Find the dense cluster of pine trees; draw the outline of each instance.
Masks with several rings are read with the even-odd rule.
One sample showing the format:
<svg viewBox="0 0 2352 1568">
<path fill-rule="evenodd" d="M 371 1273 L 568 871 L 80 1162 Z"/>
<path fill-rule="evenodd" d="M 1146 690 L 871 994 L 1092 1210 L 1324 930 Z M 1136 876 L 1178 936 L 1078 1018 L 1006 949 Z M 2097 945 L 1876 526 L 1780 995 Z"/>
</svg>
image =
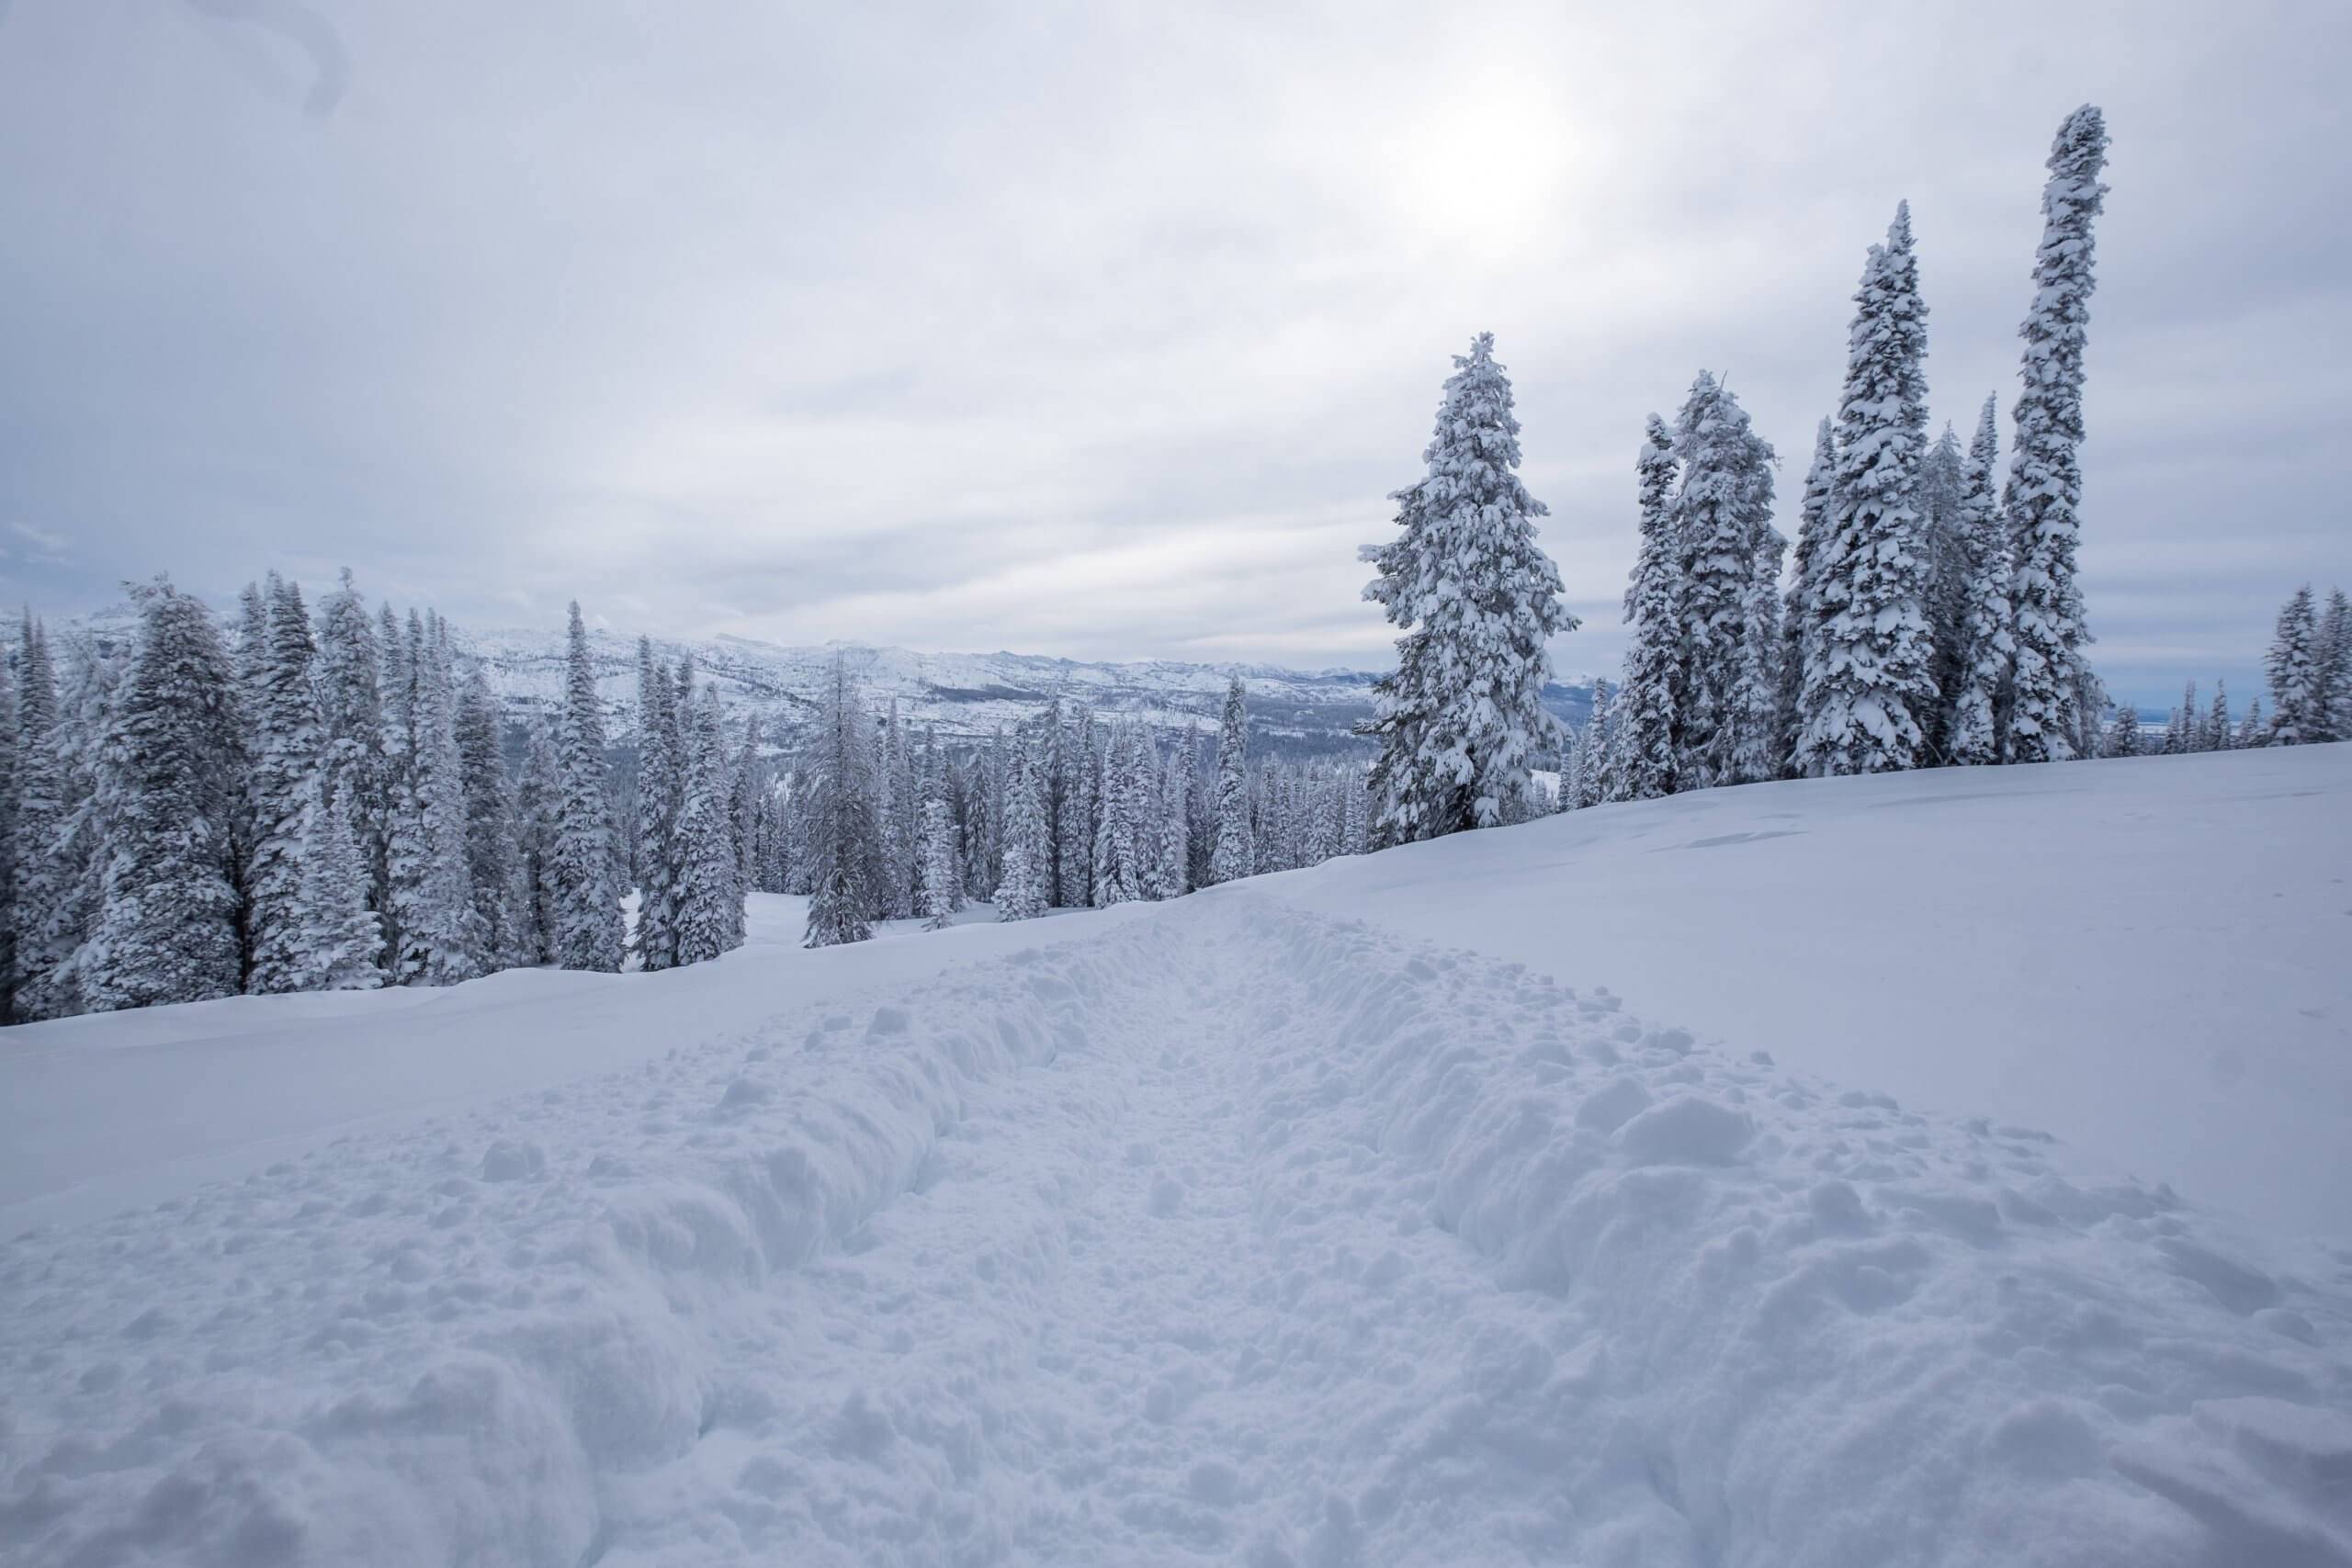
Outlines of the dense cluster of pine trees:
<svg viewBox="0 0 2352 1568">
<path fill-rule="evenodd" d="M 2324 612 L 2318 611 L 2310 585 L 2297 590 L 2281 609 L 2266 669 L 2275 705 L 2270 721 L 2259 730 L 2267 744 L 2295 745 L 2352 739 L 2352 603 L 2342 589 L 2332 591 Z"/>
<path fill-rule="evenodd" d="M 0 1001 L 15 1020 L 257 993 L 454 983 L 503 967 L 545 964 L 606 972 L 621 968 L 628 844 L 615 830 L 608 752 L 581 615 L 572 606 L 563 705 L 553 724 L 531 726 L 511 766 L 504 723 L 481 669 L 459 667 L 446 624 L 429 612 L 369 614 L 348 577 L 311 613 L 297 586 L 274 575 L 245 590 L 233 637 L 203 604 L 162 580 L 134 590 L 136 633 L 119 647 L 85 633 L 72 642 L 62 672 L 42 625 L 26 618 L 12 685 L 0 680 Z M 712 956 L 742 941 L 741 890 L 750 870 L 736 774 L 718 752 L 718 694 L 707 688 L 698 702 L 661 705 L 670 743 L 659 778 L 639 795 L 656 828 L 636 849 L 661 914 L 639 942 L 650 968 Z"/>
<path fill-rule="evenodd" d="M 2107 700 L 2084 654 L 2089 642 L 2075 571 L 2085 333 L 2108 137 L 2098 109 L 2086 106 L 2066 118 L 2051 152 L 2012 443 L 2003 479 L 1994 400 L 1987 399 L 1965 446 L 1951 428 L 1927 438 L 1926 321 L 1910 210 L 1900 203 L 1883 244 L 1871 246 L 1855 297 L 1845 385 L 1836 414 L 1819 425 L 1801 501 L 1793 558 L 1781 587 L 1786 541 L 1773 524 L 1773 453 L 1726 386 L 1702 371 L 1672 424 L 1653 414 L 1635 461 L 1642 543 L 1624 603 L 1632 637 L 1621 683 L 1598 694 L 1593 716 L 1563 759 L 1562 805 L 1644 798 L 1721 784 L 1961 764 L 2053 761 L 2098 753 Z"/>
<path fill-rule="evenodd" d="M 775 845 L 760 886 L 810 897 L 806 942 L 812 947 L 865 940 L 878 920 L 914 918 L 943 925 L 970 899 L 991 900 L 999 920 L 1031 919 L 1057 908 L 1096 908 L 1174 897 L 1221 881 L 1307 864 L 1368 848 L 1369 826 L 1363 771 L 1345 762 L 1250 767 L 1245 692 L 1238 676 L 1228 688 L 1213 759 L 1204 773 L 1197 734 L 1103 719 L 1083 704 L 1055 698 L 1032 720 L 979 746 L 960 749 L 910 737 L 892 710 L 866 716 L 844 664 L 835 662 L 815 730 L 789 769 L 773 776 L 753 809 L 753 841 Z"/>
</svg>

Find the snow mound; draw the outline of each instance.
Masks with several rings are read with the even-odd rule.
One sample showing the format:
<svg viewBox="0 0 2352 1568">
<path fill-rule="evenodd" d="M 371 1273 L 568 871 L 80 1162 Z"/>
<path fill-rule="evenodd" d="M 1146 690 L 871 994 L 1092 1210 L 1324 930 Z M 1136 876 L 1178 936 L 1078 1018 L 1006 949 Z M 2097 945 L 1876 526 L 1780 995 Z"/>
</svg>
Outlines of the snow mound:
<svg viewBox="0 0 2352 1568">
<path fill-rule="evenodd" d="M 2068 1181 L 2046 1136 L 1913 1113 L 1630 1018 L 1613 995 L 1290 909 L 1256 893 L 1198 898 L 851 1006 L 792 1015 L 628 1069 L 401 1134 L 350 1139 L 251 1179 L 102 1224 L 21 1236 L 0 1261 L 0 1557 L 11 1562 L 383 1564 L 1193 1562 L 1310 1565 L 1555 1562 L 1874 1568 L 1889 1563 L 2352 1563 L 2352 1252 L 2256 1255 L 2165 1190 Z"/>
</svg>

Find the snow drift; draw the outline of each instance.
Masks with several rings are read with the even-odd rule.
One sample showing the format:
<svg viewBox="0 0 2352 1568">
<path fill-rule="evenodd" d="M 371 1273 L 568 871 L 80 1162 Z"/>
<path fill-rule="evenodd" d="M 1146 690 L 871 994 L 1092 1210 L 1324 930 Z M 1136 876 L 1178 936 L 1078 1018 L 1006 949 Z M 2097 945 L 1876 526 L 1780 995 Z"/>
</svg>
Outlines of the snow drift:
<svg viewBox="0 0 2352 1568">
<path fill-rule="evenodd" d="M 597 980 L 606 1008 L 657 996 L 674 1027 L 627 1065 L 492 1096 L 424 1124 L 311 1138 L 270 1168 L 135 1212 L 21 1235 L 0 1257 L 0 1555 L 19 1562 L 260 1563 L 1083 1562 L 1808 1564 L 2352 1563 L 2352 1247 L 2249 1236 L 2164 1186 L 2096 1179 L 2052 1136 L 1999 1117 L 1937 1114 L 1637 1017 L 1565 952 L 1542 968 L 1399 933 L 1442 867 L 1589 831 L 1574 818 L 1231 888 L 1136 913 L 887 943 L 866 992 L 752 1016 L 743 976 L 812 976 L 757 950 L 673 976 Z M 1385 871 L 1418 892 L 1363 898 L 1371 923 L 1305 908 L 1332 879 Z"/>
</svg>

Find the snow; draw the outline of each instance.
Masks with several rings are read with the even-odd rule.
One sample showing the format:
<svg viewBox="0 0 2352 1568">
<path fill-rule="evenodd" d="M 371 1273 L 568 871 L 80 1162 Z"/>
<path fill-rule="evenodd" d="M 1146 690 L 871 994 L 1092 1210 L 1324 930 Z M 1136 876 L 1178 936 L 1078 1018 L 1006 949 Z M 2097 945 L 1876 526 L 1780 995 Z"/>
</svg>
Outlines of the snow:
<svg viewBox="0 0 2352 1568">
<path fill-rule="evenodd" d="M 646 976 L 510 975 L 438 992 L 254 998 L 35 1027 L 1 1039 L 0 1561 L 107 1563 L 1076 1563 L 2201 1564 L 2352 1562 L 2352 1247 L 2341 1234 L 2342 1169 L 2300 1138 L 2346 1145 L 2343 942 L 2352 747 L 1781 784 L 1600 809 L 1111 911 L 797 950 L 798 900 L 757 900 L 751 945 L 716 963 Z M 2224 1039 L 2277 1122 L 2236 1163 L 2302 1173 L 2319 1241 L 2300 1241 L 2280 1174 L 2238 1190 L 2257 1224 L 2202 1207 L 2199 1136 L 2161 1134 Z M 2129 1069 L 2087 1117 L 2067 1085 L 2125 1049 Z M 2119 1138 L 2150 1157 L 2140 1182 L 2088 1175 Z M 1876 907 L 1837 896 L 1854 879 L 1927 891 Z M 1931 952 L 1950 956 L 1930 1004 L 1903 1007 Z M 1855 992 L 1906 1025 L 1852 1037 Z M 1914 1104 L 1917 1079 L 2008 1096 Z M 2220 1139 L 2259 1121 L 2217 1088 Z M 2000 1022 L 2055 1010 L 2025 1047 Z"/>
<path fill-rule="evenodd" d="M 1841 1082 L 1889 1092 L 1905 1103 L 2046 1129 L 2111 1170 L 2162 1182 L 2275 1232 L 2345 1234 L 2352 1183 L 2352 744 L 1768 784 L 1587 809 L 1508 831 L 1336 863 L 1269 884 L 1295 906 L 1522 963 L 1566 979 L 1603 979 L 1638 1010 Z"/>
</svg>

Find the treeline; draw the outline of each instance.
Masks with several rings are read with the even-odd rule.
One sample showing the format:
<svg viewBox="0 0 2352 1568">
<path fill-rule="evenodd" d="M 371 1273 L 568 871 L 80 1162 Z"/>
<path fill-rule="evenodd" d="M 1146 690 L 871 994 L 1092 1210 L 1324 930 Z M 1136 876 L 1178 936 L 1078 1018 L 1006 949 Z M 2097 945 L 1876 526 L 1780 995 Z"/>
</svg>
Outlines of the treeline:
<svg viewBox="0 0 2352 1568">
<path fill-rule="evenodd" d="M 1033 720 L 994 735 L 985 746 L 953 747 L 910 735 L 895 711 L 867 715 L 843 663 L 835 661 L 811 737 L 760 794 L 752 812 L 764 889 L 808 895 L 808 946 L 865 941 L 883 919 L 919 918 L 942 926 L 970 900 L 991 901 L 999 920 L 1032 919 L 1055 908 L 1095 908 L 1181 897 L 1199 887 L 1361 852 L 1369 846 L 1369 799 L 1362 769 L 1343 761 L 1250 765 L 1245 692 L 1238 676 L 1229 685 L 1212 761 L 1191 728 L 1169 731 L 1098 716 L 1086 705 L 1055 698 Z"/>
<path fill-rule="evenodd" d="M 298 587 L 273 575 L 246 590 L 233 638 L 202 603 L 162 580 L 133 589 L 136 631 L 119 647 L 85 633 L 71 640 L 62 672 L 42 625 L 26 618 L 12 683 L 0 679 L 0 998 L 11 1021 L 262 993 L 455 983 L 505 967 L 540 964 L 612 972 L 623 966 L 622 896 L 631 872 L 613 817 L 605 739 L 579 608 L 571 606 L 564 701 L 554 723 L 531 726 L 511 767 L 500 709 L 480 667 L 459 667 L 445 623 L 430 612 L 368 611 L 348 577 L 311 614 Z M 709 802 L 733 798 L 729 765 L 718 750 L 717 693 L 707 691 L 682 729 L 681 762 L 646 795 L 665 802 L 650 857 L 684 896 L 658 962 L 693 962 L 741 942 L 747 848 L 734 822 L 714 823 Z"/>
<path fill-rule="evenodd" d="M 2098 110 L 2086 106 L 2066 118 L 2051 150 L 2018 402 L 2005 478 L 1993 398 L 1986 399 L 1966 445 L 1949 425 L 1933 443 L 1927 438 L 1927 319 L 1909 209 L 1900 203 L 1883 244 L 1871 246 L 1855 296 L 1845 383 L 1836 415 L 1820 422 L 1802 496 L 1793 557 L 1781 584 L 1787 542 L 1772 524 L 1774 454 L 1728 389 L 1702 371 L 1672 424 L 1653 414 L 1635 464 L 1642 541 L 1624 608 L 1633 634 L 1621 683 L 1598 696 L 1593 718 L 1563 763 L 1567 803 L 1645 798 L 1717 784 L 1950 765 L 2059 761 L 2098 753 L 2107 699 L 2092 669 L 2075 570 L 2085 334 L 2108 137 Z"/>
</svg>

